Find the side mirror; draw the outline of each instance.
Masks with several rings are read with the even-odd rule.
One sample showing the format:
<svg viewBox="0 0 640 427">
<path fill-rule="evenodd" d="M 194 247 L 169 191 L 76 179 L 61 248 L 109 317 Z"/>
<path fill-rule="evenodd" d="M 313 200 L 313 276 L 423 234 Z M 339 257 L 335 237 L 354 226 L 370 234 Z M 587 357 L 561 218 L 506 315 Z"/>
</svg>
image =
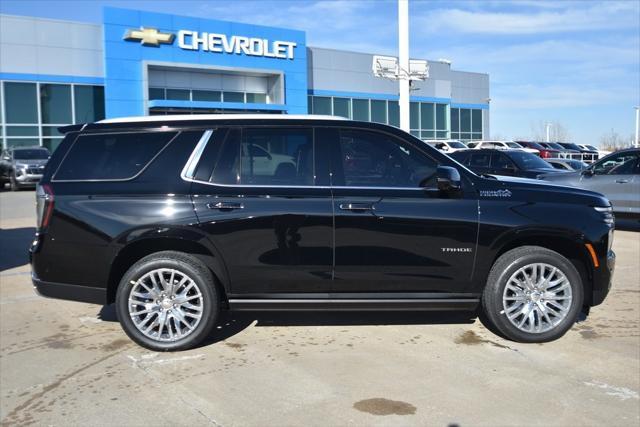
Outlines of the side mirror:
<svg viewBox="0 0 640 427">
<path fill-rule="evenodd" d="M 448 192 L 459 191 L 461 188 L 461 178 L 459 172 L 456 168 L 448 166 L 439 166 L 436 171 L 437 185 L 438 190 L 444 192 Z"/>
<path fill-rule="evenodd" d="M 581 174 L 585 176 L 593 176 L 595 173 L 593 169 L 589 168 L 581 171 Z"/>
</svg>

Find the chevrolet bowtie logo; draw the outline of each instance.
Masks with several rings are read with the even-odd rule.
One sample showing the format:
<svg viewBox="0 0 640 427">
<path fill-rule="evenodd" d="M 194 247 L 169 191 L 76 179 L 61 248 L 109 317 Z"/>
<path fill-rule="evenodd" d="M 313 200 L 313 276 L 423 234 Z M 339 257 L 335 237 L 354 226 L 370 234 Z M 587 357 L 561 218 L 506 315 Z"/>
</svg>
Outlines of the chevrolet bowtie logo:
<svg viewBox="0 0 640 427">
<path fill-rule="evenodd" d="M 154 28 L 147 28 L 141 27 L 140 30 L 128 30 L 125 34 L 123 38 L 128 41 L 140 41 L 142 45 L 149 46 L 158 46 L 161 44 L 172 44 L 175 36 L 171 33 L 162 33 Z"/>
</svg>

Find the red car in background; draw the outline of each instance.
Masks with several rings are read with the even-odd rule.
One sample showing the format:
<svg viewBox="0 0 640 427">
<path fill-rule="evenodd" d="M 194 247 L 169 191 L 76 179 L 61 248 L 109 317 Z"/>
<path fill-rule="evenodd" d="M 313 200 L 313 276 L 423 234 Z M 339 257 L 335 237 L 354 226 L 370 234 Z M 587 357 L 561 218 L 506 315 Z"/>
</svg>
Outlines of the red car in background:
<svg viewBox="0 0 640 427">
<path fill-rule="evenodd" d="M 542 158 L 557 158 L 560 151 L 544 147 L 537 142 L 527 141 L 514 141 L 525 147 L 535 149 L 539 151 L 539 156 Z"/>
</svg>

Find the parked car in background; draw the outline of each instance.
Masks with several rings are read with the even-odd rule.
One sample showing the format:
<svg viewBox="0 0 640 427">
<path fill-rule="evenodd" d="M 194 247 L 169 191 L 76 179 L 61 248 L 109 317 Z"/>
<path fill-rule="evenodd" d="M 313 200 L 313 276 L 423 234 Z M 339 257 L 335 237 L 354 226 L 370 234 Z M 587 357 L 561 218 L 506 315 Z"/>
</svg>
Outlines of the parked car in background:
<svg viewBox="0 0 640 427">
<path fill-rule="evenodd" d="M 449 153 L 468 148 L 464 143 L 458 140 L 425 140 L 425 142 L 433 146 L 437 149 L 445 153 Z"/>
<path fill-rule="evenodd" d="M 586 169 L 589 165 L 579 160 L 554 158 L 544 159 L 554 167 L 554 168 L 562 170 L 571 171 L 578 171 Z"/>
<path fill-rule="evenodd" d="M 47 162 L 51 154 L 47 148 L 38 146 L 32 147 L 18 147 L 5 149 L 0 156 L 0 185 L 3 187 L 8 182 L 12 191 L 16 191 L 24 187 L 34 187 L 41 179 Z"/>
<path fill-rule="evenodd" d="M 604 195 L 611 201 L 614 211 L 617 215 L 630 216 L 640 218 L 640 149 L 635 148 L 615 152 L 597 161 L 584 170 L 580 171 L 544 176 L 540 178 L 557 184 L 561 184 L 595 191 Z"/>
<path fill-rule="evenodd" d="M 605 155 L 611 154 L 611 151 L 606 150 L 602 150 L 592 145 L 586 144 L 576 144 L 582 149 L 589 150 L 598 152 L 599 159 L 600 158 L 607 156 Z"/>
<path fill-rule="evenodd" d="M 538 151 L 540 158 L 553 158 L 558 157 L 559 151 L 555 149 L 544 147 L 540 143 L 531 141 L 514 141 L 526 148 L 534 149 Z"/>
<path fill-rule="evenodd" d="M 563 173 L 556 169 L 544 160 L 534 154 L 518 150 L 473 149 L 471 150 L 458 151 L 450 155 L 452 157 L 478 174 L 484 174 L 512 176 L 537 179 L 540 174 Z"/>
<path fill-rule="evenodd" d="M 598 160 L 598 150 L 583 149 L 574 143 L 558 142 L 557 144 L 561 146 L 566 149 L 577 151 L 580 154 L 574 154 L 570 157 L 573 159 L 581 160 L 587 163 L 591 163 Z"/>
<path fill-rule="evenodd" d="M 538 155 L 540 154 L 538 150 L 526 147 L 523 146 L 514 141 L 478 141 L 474 146 L 469 148 L 478 149 L 497 149 L 501 150 L 514 149 L 523 151 Z"/>
</svg>

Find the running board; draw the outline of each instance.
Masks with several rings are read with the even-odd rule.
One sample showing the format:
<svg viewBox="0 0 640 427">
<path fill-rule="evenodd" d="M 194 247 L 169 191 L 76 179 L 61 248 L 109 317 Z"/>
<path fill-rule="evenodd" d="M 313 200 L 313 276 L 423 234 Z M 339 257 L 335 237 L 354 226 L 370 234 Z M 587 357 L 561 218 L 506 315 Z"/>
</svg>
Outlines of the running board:
<svg viewBox="0 0 640 427">
<path fill-rule="evenodd" d="M 347 311 L 445 311 L 459 310 L 472 311 L 476 309 L 479 303 L 479 298 L 465 298 L 463 299 L 229 299 L 230 310 L 241 311 L 313 311 L 324 310 Z"/>
</svg>

